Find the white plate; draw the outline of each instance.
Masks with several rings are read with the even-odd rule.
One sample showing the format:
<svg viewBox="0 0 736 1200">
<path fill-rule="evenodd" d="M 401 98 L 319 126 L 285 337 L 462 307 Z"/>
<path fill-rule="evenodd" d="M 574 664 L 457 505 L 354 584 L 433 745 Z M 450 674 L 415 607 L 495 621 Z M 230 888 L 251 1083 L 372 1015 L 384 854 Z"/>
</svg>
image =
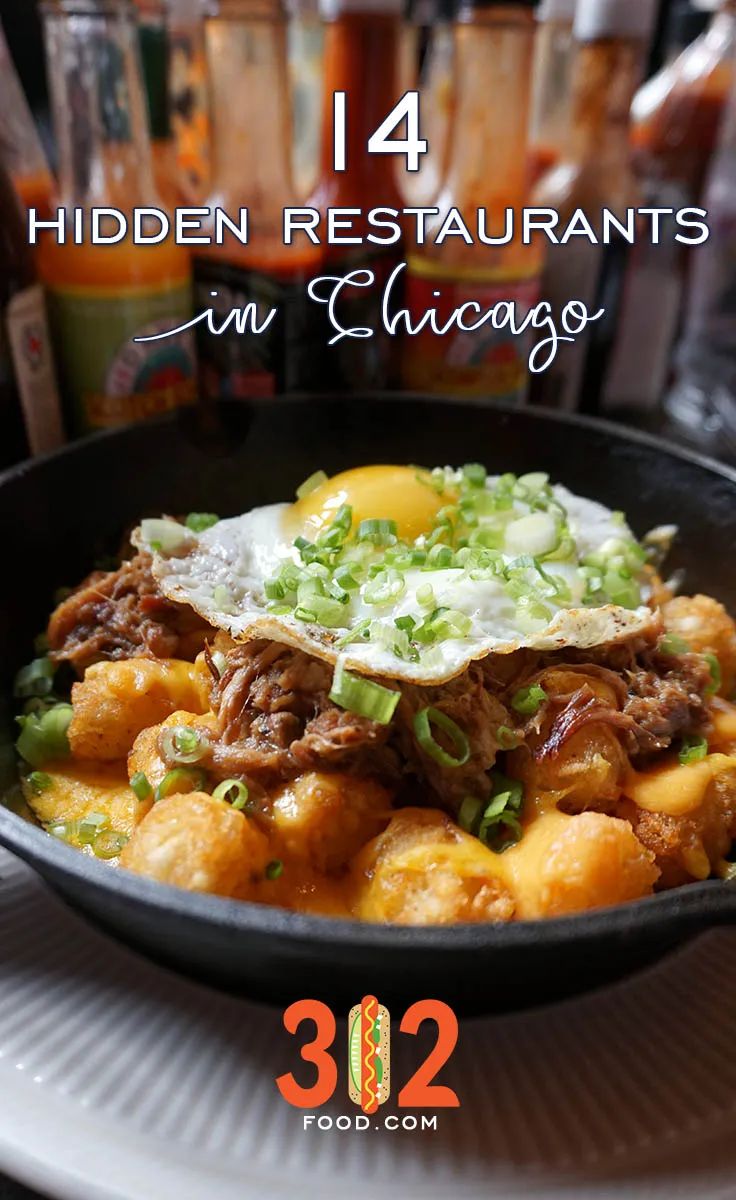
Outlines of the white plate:
<svg viewBox="0 0 736 1200">
<path fill-rule="evenodd" d="M 460 1096 L 461 1109 L 439 1110 L 437 1132 L 321 1132 L 303 1129 L 302 1113 L 283 1102 L 273 1080 L 280 1072 L 298 1068 L 297 1047 L 282 1028 L 280 1013 L 182 981 L 97 933 L 59 902 L 29 869 L 0 851 L 0 1168 L 61 1200 L 303 1200 L 368 1200 L 454 1200 L 509 1197 L 662 1200 L 732 1196 L 736 1094 L 736 932 L 714 931 L 655 968 L 604 992 L 532 1013 L 463 1022 L 458 1047 L 442 1077 Z M 428 1041 L 394 1035 L 393 1078 L 404 1081 L 418 1065 Z M 337 1094 L 320 1113 L 355 1113 L 344 1090 L 344 1022 L 336 1044 L 341 1071 Z"/>
</svg>

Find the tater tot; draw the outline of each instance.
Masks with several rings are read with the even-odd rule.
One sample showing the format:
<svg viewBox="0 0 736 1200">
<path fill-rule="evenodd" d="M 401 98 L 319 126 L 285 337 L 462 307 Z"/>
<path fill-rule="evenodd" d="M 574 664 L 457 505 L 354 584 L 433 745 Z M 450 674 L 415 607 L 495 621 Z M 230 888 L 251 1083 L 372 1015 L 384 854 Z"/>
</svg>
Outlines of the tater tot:
<svg viewBox="0 0 736 1200">
<path fill-rule="evenodd" d="M 554 811 L 545 814 L 528 828 L 522 840 L 503 855 L 503 869 L 509 872 L 518 920 L 561 916 L 621 903 L 651 894 L 659 873 L 654 861 L 654 855 L 640 843 L 628 822 L 596 812 L 585 812 L 573 816 Z"/>
<path fill-rule="evenodd" d="M 209 709 L 209 684 L 202 665 L 182 661 L 136 658 L 120 661 L 103 661 L 90 666 L 81 682 L 74 684 L 72 691 L 73 716 L 68 732 L 72 753 L 79 758 L 102 760 L 122 759 L 127 755 L 141 730 L 159 723 L 177 709 L 201 714 Z"/>
<path fill-rule="evenodd" d="M 135 774 L 142 773 L 154 788 L 161 783 L 166 774 L 173 769 L 173 765 L 165 760 L 161 753 L 160 736 L 165 729 L 178 726 L 193 726 L 204 731 L 212 730 L 215 720 L 209 713 L 203 716 L 190 712 L 178 711 L 173 713 L 160 723 L 145 729 L 137 735 L 127 759 L 128 775 L 131 780 Z"/>
<path fill-rule="evenodd" d="M 624 788 L 630 798 L 622 803 L 621 812 L 632 824 L 638 838 L 655 856 L 661 875 L 659 885 L 665 888 L 707 878 L 727 853 L 736 834 L 736 757 L 711 753 L 702 760 L 681 766 L 676 760 L 654 770 L 633 775 Z"/>
<path fill-rule="evenodd" d="M 200 791 L 183 795 L 172 795 L 156 803 L 139 826 L 121 854 L 120 865 L 138 874 L 187 890 L 246 899 L 262 876 L 270 857 L 268 840 L 252 820 L 226 803 Z"/>
<path fill-rule="evenodd" d="M 526 794 L 530 796 L 548 795 L 555 797 L 566 812 L 580 812 L 586 810 L 612 811 L 620 795 L 621 783 L 628 765 L 628 759 L 616 734 L 603 724 L 592 722 L 571 737 L 554 756 L 538 761 L 525 751 L 516 751 L 509 755 L 508 765 L 510 773 L 524 783 Z"/>
<path fill-rule="evenodd" d="M 287 856 L 308 861 L 317 871 L 334 872 L 344 866 L 362 846 L 387 824 L 391 814 L 391 796 L 388 790 L 376 781 L 342 773 L 329 774 L 310 772 L 289 783 L 274 796 L 271 809 L 275 832 Z"/>
<path fill-rule="evenodd" d="M 628 766 L 628 759 L 620 740 L 614 730 L 603 722 L 591 721 L 567 739 L 555 754 L 538 760 L 525 748 L 512 752 L 508 759 L 508 768 L 511 774 L 523 781 L 528 796 L 550 795 L 568 812 L 578 812 L 588 809 L 611 812 L 620 796 L 621 783 Z M 559 668 L 546 671 L 540 682 L 548 696 L 569 696 L 585 685 L 604 704 L 617 708 L 616 694 L 608 684 L 595 676 Z M 528 739 L 531 749 L 541 742 L 548 730 Z"/>
<path fill-rule="evenodd" d="M 103 814 L 109 819 L 106 827 L 122 835 L 130 835 L 151 807 L 150 797 L 140 802 L 129 786 L 124 763 L 100 763 L 80 762 L 67 759 L 62 762 L 46 764 L 43 774 L 47 778 L 42 790 L 34 789 L 29 778 L 24 781 L 23 789 L 25 798 L 39 821 L 46 826 L 60 823 L 65 824 L 72 830 L 76 824 L 92 814 Z M 69 832 L 64 839 L 73 844 L 79 844 L 75 832 Z"/>
<path fill-rule="evenodd" d="M 396 813 L 385 830 L 359 853 L 353 864 L 354 899 L 352 905 L 355 915 L 364 920 L 412 925 L 449 924 L 457 922 L 509 921 L 515 913 L 510 891 L 496 872 L 499 858 L 478 841 L 458 828 L 447 816 L 436 810 L 405 808 Z"/>
<path fill-rule="evenodd" d="M 736 624 L 721 603 L 711 597 L 698 594 L 694 596 L 679 596 L 667 602 L 662 609 L 666 629 L 682 638 L 696 653 L 712 653 L 718 660 L 722 675 L 720 694 L 730 697 L 736 684 Z"/>
</svg>

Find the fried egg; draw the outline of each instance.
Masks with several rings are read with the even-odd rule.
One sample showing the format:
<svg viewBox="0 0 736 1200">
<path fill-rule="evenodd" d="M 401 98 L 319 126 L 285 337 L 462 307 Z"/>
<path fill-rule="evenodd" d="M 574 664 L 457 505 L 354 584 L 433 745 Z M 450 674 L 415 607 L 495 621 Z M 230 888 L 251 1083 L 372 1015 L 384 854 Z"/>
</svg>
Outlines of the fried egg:
<svg viewBox="0 0 736 1200">
<path fill-rule="evenodd" d="M 443 682 L 462 672 L 475 659 L 525 648 L 546 652 L 567 647 L 585 649 L 659 631 L 660 617 L 646 605 L 642 553 L 622 516 L 557 484 L 550 485 L 545 475 L 486 477 L 482 467 L 425 471 L 403 466 L 370 466 L 315 480 L 311 491 L 295 502 L 260 507 L 196 533 L 171 521 L 143 522 L 133 540 L 153 553 L 153 574 L 164 596 L 194 608 L 206 621 L 240 641 L 262 638 L 283 642 L 360 673 L 425 684 Z"/>
</svg>

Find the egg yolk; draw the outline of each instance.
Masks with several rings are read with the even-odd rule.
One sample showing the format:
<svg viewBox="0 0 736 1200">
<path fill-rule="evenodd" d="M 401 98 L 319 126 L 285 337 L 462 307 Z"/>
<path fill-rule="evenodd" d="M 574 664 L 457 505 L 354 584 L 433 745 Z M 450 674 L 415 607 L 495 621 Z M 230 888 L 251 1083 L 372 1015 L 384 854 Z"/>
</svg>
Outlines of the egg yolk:
<svg viewBox="0 0 736 1200">
<path fill-rule="evenodd" d="M 417 478 L 417 471 L 412 467 L 375 465 L 351 469 L 329 479 L 291 507 L 288 518 L 290 526 L 311 540 L 330 525 L 341 505 L 350 505 L 353 513 L 353 531 L 365 519 L 390 519 L 396 522 L 398 538 L 410 541 L 431 531 L 438 511 L 456 498 L 448 491 L 439 494 L 430 486 Z"/>
</svg>

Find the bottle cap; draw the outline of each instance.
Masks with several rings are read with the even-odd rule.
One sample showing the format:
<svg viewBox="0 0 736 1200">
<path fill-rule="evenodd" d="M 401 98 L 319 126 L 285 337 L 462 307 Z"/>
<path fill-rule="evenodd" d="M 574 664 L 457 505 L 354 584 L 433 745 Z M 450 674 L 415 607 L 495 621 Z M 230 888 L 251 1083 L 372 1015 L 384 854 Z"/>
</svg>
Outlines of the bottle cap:
<svg viewBox="0 0 736 1200">
<path fill-rule="evenodd" d="M 541 0 L 537 10 L 537 21 L 541 23 L 555 21 L 573 22 L 577 5 L 577 0 Z"/>
<path fill-rule="evenodd" d="M 657 0 L 578 0 L 574 24 L 574 36 L 579 41 L 585 42 L 604 38 L 617 37 L 646 39 L 650 37 L 655 23 L 658 5 Z"/>
</svg>

